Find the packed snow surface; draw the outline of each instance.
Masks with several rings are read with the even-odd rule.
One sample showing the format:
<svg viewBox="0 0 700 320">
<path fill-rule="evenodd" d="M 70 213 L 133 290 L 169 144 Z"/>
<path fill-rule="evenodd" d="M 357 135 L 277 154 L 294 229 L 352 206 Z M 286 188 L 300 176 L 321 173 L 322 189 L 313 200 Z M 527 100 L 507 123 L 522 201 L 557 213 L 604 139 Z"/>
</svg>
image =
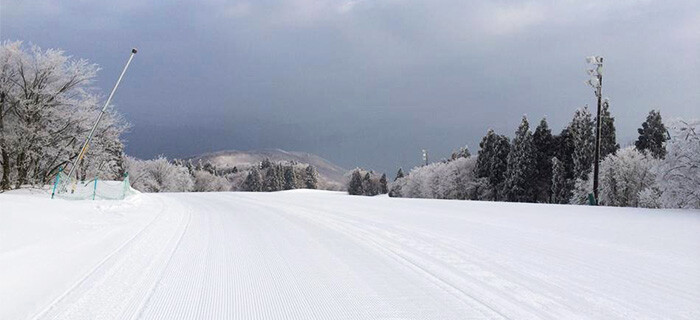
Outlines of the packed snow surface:
<svg viewBox="0 0 700 320">
<path fill-rule="evenodd" d="M 355 197 L 333 192 L 302 190 L 272 193 L 212 193 L 140 194 L 123 201 L 79 201 L 51 200 L 44 194 L 12 193 L 0 195 L 0 319 L 479 319 L 574 319 L 578 318 L 621 319 L 667 318 L 700 319 L 700 212 L 482 202 Z"/>
</svg>

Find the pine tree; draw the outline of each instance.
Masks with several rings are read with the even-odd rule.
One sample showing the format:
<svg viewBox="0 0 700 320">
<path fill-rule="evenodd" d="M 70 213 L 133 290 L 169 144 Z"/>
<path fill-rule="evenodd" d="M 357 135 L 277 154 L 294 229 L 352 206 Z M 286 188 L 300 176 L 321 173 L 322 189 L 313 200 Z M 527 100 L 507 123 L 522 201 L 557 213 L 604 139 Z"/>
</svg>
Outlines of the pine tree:
<svg viewBox="0 0 700 320">
<path fill-rule="evenodd" d="M 278 191 L 282 189 L 283 183 L 283 179 L 280 180 L 279 167 L 275 165 L 271 165 L 266 171 L 265 176 L 263 183 L 262 190 L 268 192 Z"/>
<path fill-rule="evenodd" d="M 450 161 L 457 160 L 455 159 L 462 158 L 467 158 L 471 156 L 471 155 L 467 146 L 463 146 L 465 147 L 462 147 L 458 150 L 453 152 L 451 156 Z"/>
<path fill-rule="evenodd" d="M 405 176 L 403 171 L 402 168 L 399 168 L 395 178 L 394 181 L 398 180 L 399 179 L 404 177 Z"/>
<path fill-rule="evenodd" d="M 380 194 L 387 194 L 388 192 L 388 187 L 386 174 L 383 173 L 379 180 L 380 184 Z"/>
<path fill-rule="evenodd" d="M 245 180 L 242 185 L 242 189 L 245 191 L 262 191 L 262 178 L 259 171 L 256 167 L 253 167 L 247 176 Z"/>
<path fill-rule="evenodd" d="M 289 165 L 284 167 L 284 190 L 289 190 L 296 189 L 297 187 L 297 179 L 295 171 L 293 166 Z"/>
<path fill-rule="evenodd" d="M 554 140 L 545 118 L 543 118 L 533 134 L 533 141 L 536 152 L 536 180 L 534 184 L 535 192 L 535 202 L 549 202 L 551 198 L 552 182 L 552 164 L 551 160 L 555 152 L 553 141 Z"/>
<path fill-rule="evenodd" d="M 579 179 L 587 181 L 593 163 L 595 147 L 594 124 L 589 111 L 587 107 L 585 107 L 577 110 L 569 126 L 569 131 L 573 140 L 573 153 L 574 175 L 575 179 Z"/>
<path fill-rule="evenodd" d="M 272 167 L 272 164 L 269 158 L 264 158 L 262 162 L 261 163 L 260 168 L 264 170 L 264 169 L 268 169 L 268 168 Z"/>
<path fill-rule="evenodd" d="M 639 136 L 637 141 L 635 143 L 636 150 L 650 152 L 652 156 L 658 159 L 663 159 L 666 154 L 666 150 L 664 144 L 668 136 L 666 128 L 662 121 L 662 119 L 659 111 L 651 110 L 644 123 L 642 123 L 642 127 L 638 129 Z"/>
<path fill-rule="evenodd" d="M 486 135 L 480 143 L 480 149 L 478 153 L 477 163 L 475 169 L 476 178 L 486 178 L 489 191 L 491 196 L 483 199 L 499 201 L 501 198 L 501 191 L 505 176 L 504 175 L 507 168 L 507 157 L 510 152 L 510 143 L 508 138 L 503 135 L 498 135 L 490 128 Z"/>
<path fill-rule="evenodd" d="M 529 129 L 529 124 L 526 117 L 524 116 L 513 140 L 512 147 L 507 158 L 507 166 L 503 191 L 503 195 L 507 201 L 518 202 L 529 202 L 534 201 L 534 189 L 532 187 L 536 173 L 536 167 L 535 150 L 533 142 L 532 134 Z"/>
<path fill-rule="evenodd" d="M 552 203 L 563 204 L 567 204 L 571 196 L 571 191 L 568 180 L 566 176 L 566 170 L 563 162 L 554 156 L 551 160 L 552 164 L 551 201 Z"/>
<path fill-rule="evenodd" d="M 360 172 L 359 169 L 355 169 L 352 174 L 351 179 L 348 186 L 348 193 L 351 195 L 363 195 L 365 192 L 363 188 L 362 177 Z"/>
<path fill-rule="evenodd" d="M 614 117 L 612 117 L 609 111 L 609 102 L 606 100 L 603 104 L 601 112 L 601 130 L 600 134 L 601 139 L 600 152 L 600 156 L 601 162 L 608 155 L 617 153 L 616 152 L 620 149 L 620 145 L 616 143 L 616 132 L 614 124 Z"/>
<path fill-rule="evenodd" d="M 318 174 L 314 166 L 310 165 L 308 165 L 305 170 L 305 177 L 304 184 L 305 188 L 310 189 L 317 189 L 318 187 Z"/>
<path fill-rule="evenodd" d="M 376 195 L 376 193 L 375 186 L 373 185 L 370 172 L 367 172 L 364 176 L 362 180 L 362 184 L 364 192 L 364 195 L 368 195 L 371 196 Z"/>
</svg>

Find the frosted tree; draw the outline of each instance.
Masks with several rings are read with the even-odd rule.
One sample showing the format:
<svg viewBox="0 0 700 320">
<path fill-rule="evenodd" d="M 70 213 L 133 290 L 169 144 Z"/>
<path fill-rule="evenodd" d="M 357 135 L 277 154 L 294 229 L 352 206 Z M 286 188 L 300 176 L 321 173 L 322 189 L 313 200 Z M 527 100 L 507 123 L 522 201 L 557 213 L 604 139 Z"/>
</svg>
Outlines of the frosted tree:
<svg viewBox="0 0 700 320">
<path fill-rule="evenodd" d="M 611 116 L 609 109 L 609 101 L 606 100 L 602 105 L 601 114 L 601 132 L 600 159 L 604 159 L 607 155 L 616 153 L 620 149 L 620 145 L 616 141 L 616 132 L 614 124 L 614 117 Z"/>
<path fill-rule="evenodd" d="M 562 176 L 564 184 L 561 184 L 563 188 L 561 192 L 562 194 L 567 194 L 566 201 L 567 203 L 575 181 L 574 174 L 574 162 L 573 162 L 574 146 L 573 139 L 568 126 L 562 130 L 560 134 L 553 136 L 554 156 L 562 165 L 563 174 Z"/>
<path fill-rule="evenodd" d="M 349 182 L 347 190 L 350 195 L 364 195 L 365 191 L 363 187 L 363 178 L 361 174 L 359 169 L 355 169 L 352 173 L 351 178 Z"/>
<path fill-rule="evenodd" d="M 667 154 L 660 164 L 657 173 L 657 180 L 661 195 L 661 206 L 672 208 L 700 208 L 700 120 L 687 121 L 677 120 L 670 124 L 670 138 L 666 146 Z"/>
<path fill-rule="evenodd" d="M 284 182 L 283 177 L 283 173 L 280 173 L 280 169 L 278 165 L 272 164 L 267 168 L 263 182 L 262 190 L 266 192 L 270 192 L 282 190 Z"/>
<path fill-rule="evenodd" d="M 637 207 L 641 205 L 640 195 L 644 192 L 649 192 L 657 189 L 655 169 L 659 161 L 649 154 L 638 152 L 633 146 L 619 150 L 616 154 L 607 156 L 601 163 L 600 166 L 599 204 L 609 206 L 632 207 Z M 588 194 L 592 192 L 592 177 L 587 180 L 580 179 L 576 181 L 577 186 L 571 200 L 572 203 L 583 204 L 587 203 Z"/>
<path fill-rule="evenodd" d="M 490 192 L 487 193 L 489 196 L 483 200 L 500 200 L 501 196 L 501 190 L 503 186 L 504 177 L 507 167 L 507 157 L 510 152 L 510 143 L 508 138 L 503 135 L 498 135 L 490 128 L 486 135 L 480 143 L 480 147 L 476 164 L 475 171 L 477 178 L 486 178 Z"/>
<path fill-rule="evenodd" d="M 551 159 L 552 165 L 552 180 L 551 184 L 552 188 L 551 193 L 551 202 L 559 204 L 567 204 L 571 196 L 570 191 L 569 183 L 566 174 L 564 163 L 560 161 L 555 157 Z"/>
<path fill-rule="evenodd" d="M 156 159 L 143 161 L 128 157 L 126 159 L 126 163 L 127 169 L 130 174 L 130 184 L 136 189 L 145 192 L 184 192 L 191 191 L 194 185 L 192 178 L 187 168 L 170 163 L 165 157 L 160 156 Z"/>
<path fill-rule="evenodd" d="M 0 162 L 2 166 L 0 189 L 9 189 L 12 181 L 17 188 L 26 183 L 44 184 L 63 166 L 76 156 L 84 139 L 99 111 L 99 96 L 93 86 L 98 67 L 81 59 L 73 59 L 60 50 L 43 50 L 36 46 L 24 47 L 21 42 L 3 42 L 0 51 Z M 101 155 L 100 160 L 90 156 L 79 168 L 83 175 L 97 175 L 100 168 L 122 173 L 122 146 L 119 137 L 127 125 L 111 110 L 105 115 L 90 146 L 90 155 Z"/>
<path fill-rule="evenodd" d="M 399 168 L 397 172 L 396 176 L 394 180 L 395 181 L 399 179 L 404 177 L 405 176 L 403 171 L 402 168 Z"/>
<path fill-rule="evenodd" d="M 569 126 L 569 132 L 571 136 L 573 144 L 573 153 L 572 157 L 574 166 L 573 171 L 575 179 L 587 180 L 590 172 L 594 157 L 595 144 L 594 129 L 594 124 L 587 106 L 579 109 L 575 112 L 574 117 Z"/>
<path fill-rule="evenodd" d="M 305 169 L 304 186 L 305 188 L 310 189 L 317 189 L 318 187 L 318 174 L 314 166 L 310 165 L 308 165 Z"/>
<path fill-rule="evenodd" d="M 655 188 L 656 178 L 655 171 L 658 161 L 649 155 L 641 153 L 630 147 L 618 151 L 615 155 L 611 155 L 605 158 L 601 163 L 600 189 L 599 194 L 601 204 L 611 206 L 634 207 L 640 206 L 640 193 L 646 189 L 651 189 Z"/>
<path fill-rule="evenodd" d="M 482 180 L 476 179 L 475 170 L 477 159 L 476 157 L 458 157 L 457 159 L 449 161 L 433 163 L 417 167 L 411 170 L 410 174 L 397 180 L 391 185 L 390 196 L 395 197 L 427 198 L 446 199 L 479 199 L 486 185 Z"/>
<path fill-rule="evenodd" d="M 536 173 L 536 164 L 535 151 L 532 134 L 529 129 L 529 124 L 526 117 L 524 116 L 518 129 L 515 134 L 510 151 L 507 158 L 507 168 L 505 174 L 503 193 L 504 198 L 508 201 L 517 202 L 529 202 L 534 201 L 534 188 L 532 188 Z"/>
<path fill-rule="evenodd" d="M 296 189 L 297 187 L 297 178 L 296 174 L 292 165 L 289 165 L 284 167 L 284 190 L 289 190 Z"/>
<path fill-rule="evenodd" d="M 192 174 L 194 182 L 193 186 L 192 191 L 197 192 L 224 191 L 230 190 L 230 184 L 226 178 L 217 176 L 205 170 L 205 171 L 197 170 Z"/>
<path fill-rule="evenodd" d="M 458 150 L 453 152 L 451 155 L 450 159 L 451 161 L 455 160 L 459 158 L 469 158 L 471 155 L 467 146 L 463 146 L 465 147 L 462 147 Z"/>
<path fill-rule="evenodd" d="M 656 158 L 664 158 L 666 151 L 664 144 L 667 139 L 667 131 L 664 125 L 659 111 L 651 110 L 644 123 L 642 123 L 642 127 L 638 129 L 639 136 L 635 144 L 636 150 L 649 152 Z"/>
<path fill-rule="evenodd" d="M 388 187 L 386 174 L 383 173 L 381 176 L 379 181 L 380 185 L 380 194 L 387 194 L 388 192 Z"/>
<path fill-rule="evenodd" d="M 551 200 L 552 182 L 552 158 L 555 152 L 552 135 L 545 118 L 543 118 L 533 134 L 533 140 L 535 151 L 536 171 L 535 180 L 533 182 L 535 201 L 538 202 L 548 202 Z"/>
<path fill-rule="evenodd" d="M 364 192 L 364 195 L 367 195 L 372 196 L 377 194 L 376 186 L 374 184 L 372 180 L 371 174 L 370 172 L 366 172 L 362 180 L 362 184 Z"/>
<path fill-rule="evenodd" d="M 261 163 L 260 168 L 264 170 L 269 168 L 273 166 L 273 165 L 270 159 L 268 158 L 264 158 Z"/>
<path fill-rule="evenodd" d="M 245 191 L 253 191 L 255 192 L 262 191 L 262 177 L 257 167 L 253 167 L 249 172 L 244 181 L 241 188 Z"/>
</svg>

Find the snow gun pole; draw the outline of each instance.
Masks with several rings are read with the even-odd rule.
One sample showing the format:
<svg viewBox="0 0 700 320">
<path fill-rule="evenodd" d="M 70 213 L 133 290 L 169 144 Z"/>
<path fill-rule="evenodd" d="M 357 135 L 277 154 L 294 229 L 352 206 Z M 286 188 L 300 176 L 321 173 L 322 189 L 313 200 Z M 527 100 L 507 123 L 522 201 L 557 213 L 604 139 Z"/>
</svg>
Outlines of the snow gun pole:
<svg viewBox="0 0 700 320">
<path fill-rule="evenodd" d="M 82 147 L 80 152 L 75 160 L 72 164 L 71 169 L 68 174 L 68 177 L 71 177 L 74 172 L 76 167 L 80 162 L 84 156 L 95 131 L 109 104 L 114 94 L 135 54 L 136 54 L 138 49 L 134 48 L 131 50 L 131 54 L 118 79 L 107 100 L 104 105 L 93 126 L 89 134 Z"/>
</svg>

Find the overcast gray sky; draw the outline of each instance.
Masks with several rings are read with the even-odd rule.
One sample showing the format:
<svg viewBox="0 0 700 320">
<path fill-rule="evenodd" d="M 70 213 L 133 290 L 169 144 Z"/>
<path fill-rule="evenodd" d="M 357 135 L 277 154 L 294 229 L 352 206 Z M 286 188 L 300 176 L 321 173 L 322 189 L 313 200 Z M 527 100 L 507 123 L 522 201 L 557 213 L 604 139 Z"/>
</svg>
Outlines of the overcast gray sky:
<svg viewBox="0 0 700 320">
<path fill-rule="evenodd" d="M 534 127 L 544 115 L 556 133 L 564 127 L 577 107 L 595 103 L 593 93 L 585 84 L 585 56 L 595 54 L 605 56 L 604 95 L 610 98 L 621 145 L 634 141 L 636 130 L 651 108 L 660 109 L 664 118 L 700 117 L 700 1 L 614 1 L 600 0 L 578 1 L 347 1 L 343 0 L 181 1 L 26 1 L 0 0 L 0 34 L 3 40 L 23 40 L 47 48 L 58 48 L 102 66 L 97 85 L 107 94 L 134 45 L 140 49 L 113 103 L 134 127 L 127 137 L 127 153 L 146 159 L 161 153 L 173 158 L 214 150 L 276 148 L 313 152 L 348 168 L 361 166 L 393 174 L 398 165 L 408 169 L 420 161 L 420 149 L 427 148 L 435 159 L 447 157 L 450 151 L 466 144 L 476 153 L 479 141 L 489 127 L 511 136 L 524 113 Z"/>
</svg>

